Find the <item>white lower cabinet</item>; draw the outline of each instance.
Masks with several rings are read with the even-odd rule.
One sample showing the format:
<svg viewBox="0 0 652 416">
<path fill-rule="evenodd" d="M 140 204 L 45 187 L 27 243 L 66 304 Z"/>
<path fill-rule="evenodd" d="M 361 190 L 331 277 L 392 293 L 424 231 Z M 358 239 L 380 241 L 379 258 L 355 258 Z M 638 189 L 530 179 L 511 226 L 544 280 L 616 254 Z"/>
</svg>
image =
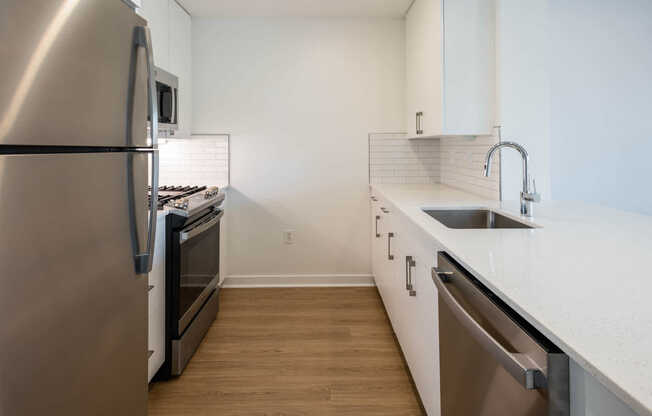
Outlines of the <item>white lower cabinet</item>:
<svg viewBox="0 0 652 416">
<path fill-rule="evenodd" d="M 165 359 L 165 261 L 165 240 L 166 220 L 166 216 L 159 216 L 157 220 L 157 229 L 152 270 L 148 277 L 149 288 L 148 299 L 148 348 L 149 352 L 148 357 L 148 382 L 151 380 L 162 365 Z"/>
<path fill-rule="evenodd" d="M 388 269 L 387 248 L 388 231 L 390 217 L 380 201 L 376 201 L 372 200 L 372 270 L 374 274 L 376 284 L 384 304 L 388 304 L 391 291 L 388 286 L 389 282 L 388 277 L 390 273 Z M 392 320 L 392 312 L 386 307 L 390 320 Z"/>
<path fill-rule="evenodd" d="M 431 270 L 435 265 L 436 250 L 433 246 L 426 243 L 420 244 L 419 237 L 409 232 L 405 233 L 411 239 L 405 242 L 402 259 L 406 264 L 406 272 L 408 276 L 411 290 L 404 291 L 403 303 L 409 312 L 405 317 L 406 339 L 405 355 L 424 407 L 429 415 L 436 415 L 440 414 L 439 395 L 439 359 L 438 336 L 437 301 L 436 290 L 431 278 Z"/>
<path fill-rule="evenodd" d="M 371 216 L 372 224 L 372 270 L 386 310 L 425 409 L 429 416 L 441 415 L 440 390 L 440 376 L 437 291 L 431 277 L 431 269 L 436 266 L 437 252 L 441 249 L 434 240 L 400 213 L 387 201 L 372 192 Z M 571 359 L 570 372 L 570 390 L 571 416 L 634 416 L 636 413 L 575 362 Z M 409 279 L 412 285 L 412 294 L 406 286 Z"/>
<path fill-rule="evenodd" d="M 439 366 L 437 310 L 437 301 L 436 290 L 429 273 L 435 265 L 436 247 L 421 235 L 411 223 L 380 197 L 373 196 L 372 201 L 372 266 L 377 286 L 414 381 L 427 414 L 431 416 L 440 414 L 439 385 Z M 411 289 L 407 286 L 411 283 Z"/>
</svg>

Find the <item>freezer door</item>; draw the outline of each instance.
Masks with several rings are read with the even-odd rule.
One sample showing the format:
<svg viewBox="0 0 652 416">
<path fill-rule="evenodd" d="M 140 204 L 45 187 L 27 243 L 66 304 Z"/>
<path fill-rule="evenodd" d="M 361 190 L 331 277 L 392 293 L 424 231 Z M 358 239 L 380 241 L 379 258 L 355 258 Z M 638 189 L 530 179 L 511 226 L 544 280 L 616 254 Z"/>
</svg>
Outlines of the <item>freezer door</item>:
<svg viewBox="0 0 652 416">
<path fill-rule="evenodd" d="M 140 147 L 146 145 L 147 125 L 147 76 L 146 53 L 143 47 L 136 46 L 135 26 L 147 25 L 125 2 L 116 0 L 1 0 L 0 5 L 0 140 L 0 145 L 50 145 L 118 147 L 127 146 Z"/>
<path fill-rule="evenodd" d="M 147 276 L 135 272 L 133 235 L 137 235 L 141 247 L 145 244 L 147 216 L 147 166 L 149 153 L 96 153 L 92 154 L 25 155 L 0 155 L 0 312 L 3 319 L 0 333 L 0 415 L 41 416 L 109 416 L 122 415 L 145 416 L 147 403 Z M 130 212 L 135 210 L 138 231 L 133 233 Z M 133 197 L 129 197 L 129 189 L 133 189 Z"/>
</svg>

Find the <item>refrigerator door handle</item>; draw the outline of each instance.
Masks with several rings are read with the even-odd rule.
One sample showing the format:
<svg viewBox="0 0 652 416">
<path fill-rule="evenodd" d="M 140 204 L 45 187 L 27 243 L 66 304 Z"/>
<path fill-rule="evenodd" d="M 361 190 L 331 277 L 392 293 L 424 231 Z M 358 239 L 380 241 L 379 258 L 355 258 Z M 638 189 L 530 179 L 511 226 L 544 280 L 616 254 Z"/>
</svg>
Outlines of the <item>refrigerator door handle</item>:
<svg viewBox="0 0 652 416">
<path fill-rule="evenodd" d="M 151 195 L 148 209 L 149 214 L 146 249 L 146 252 L 141 252 L 138 221 L 136 213 L 136 207 L 137 201 L 134 184 L 134 160 L 133 155 L 140 153 L 140 150 L 130 153 L 128 165 L 128 174 L 129 212 L 132 238 L 132 242 L 134 249 L 135 269 L 137 274 L 147 274 L 152 270 L 157 223 L 158 201 L 159 154 L 157 149 L 142 151 L 151 154 Z"/>
<path fill-rule="evenodd" d="M 146 52 L 146 56 L 148 76 L 148 95 L 149 115 L 151 124 L 150 129 L 151 133 L 151 144 L 154 149 L 156 149 L 158 144 L 158 109 L 156 83 L 156 76 L 154 63 L 152 43 L 150 29 L 145 26 L 137 26 L 136 28 L 135 37 L 136 45 L 144 48 Z"/>
<path fill-rule="evenodd" d="M 136 251 L 135 256 L 136 268 L 136 272 L 140 274 L 149 273 L 152 268 L 157 219 L 158 201 L 159 164 L 158 143 L 158 112 L 156 84 L 156 78 L 153 55 L 153 51 L 150 31 L 148 27 L 144 26 L 137 26 L 135 30 L 135 39 L 136 45 L 145 49 L 148 75 L 148 100 L 150 123 L 151 145 L 152 149 L 151 178 L 150 184 L 151 188 L 151 194 L 149 212 L 149 225 L 147 235 L 147 247 L 145 253 L 139 253 L 140 248 L 137 240 L 135 243 Z M 132 221 L 132 227 L 137 227 L 136 221 Z M 130 197 L 133 202 L 135 199 L 133 193 Z M 133 210 L 132 215 L 136 216 Z M 136 235 L 138 231 L 134 230 Z"/>
</svg>

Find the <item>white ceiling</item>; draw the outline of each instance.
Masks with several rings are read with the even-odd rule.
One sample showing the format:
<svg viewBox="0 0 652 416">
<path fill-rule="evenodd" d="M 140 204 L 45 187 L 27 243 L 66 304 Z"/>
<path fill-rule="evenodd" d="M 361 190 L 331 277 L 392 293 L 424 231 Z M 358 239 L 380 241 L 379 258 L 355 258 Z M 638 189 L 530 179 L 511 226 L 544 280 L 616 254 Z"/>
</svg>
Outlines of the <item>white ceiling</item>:
<svg viewBox="0 0 652 416">
<path fill-rule="evenodd" d="M 413 0 L 176 0 L 194 17 L 392 17 L 396 18 L 403 17 Z"/>
</svg>

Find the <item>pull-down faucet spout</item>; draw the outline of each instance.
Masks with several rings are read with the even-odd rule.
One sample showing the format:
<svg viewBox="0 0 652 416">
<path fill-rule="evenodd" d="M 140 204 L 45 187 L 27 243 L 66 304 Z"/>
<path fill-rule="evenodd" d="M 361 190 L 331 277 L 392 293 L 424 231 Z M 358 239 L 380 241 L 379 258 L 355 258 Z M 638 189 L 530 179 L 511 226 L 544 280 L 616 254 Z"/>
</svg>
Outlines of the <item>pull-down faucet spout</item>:
<svg viewBox="0 0 652 416">
<path fill-rule="evenodd" d="M 517 143 L 513 142 L 502 142 L 491 147 L 487 153 L 483 173 L 485 177 L 489 177 L 491 169 L 492 159 L 493 156 L 496 151 L 504 147 L 516 150 L 520 153 L 523 161 L 523 188 L 520 197 L 521 206 L 520 207 L 521 214 L 532 218 L 532 202 L 540 202 L 540 195 L 536 193 L 536 185 L 530 186 L 529 166 L 529 156 L 524 147 Z"/>
</svg>

